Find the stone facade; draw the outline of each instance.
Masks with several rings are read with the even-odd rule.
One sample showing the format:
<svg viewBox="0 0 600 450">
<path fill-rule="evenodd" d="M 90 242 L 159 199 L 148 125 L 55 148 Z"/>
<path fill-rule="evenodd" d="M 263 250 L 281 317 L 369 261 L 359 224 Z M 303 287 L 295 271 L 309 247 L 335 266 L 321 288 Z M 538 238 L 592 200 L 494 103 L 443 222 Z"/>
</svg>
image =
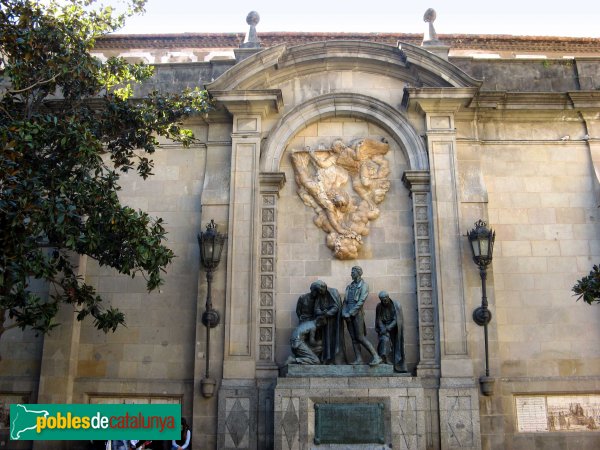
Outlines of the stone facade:
<svg viewBox="0 0 600 450">
<path fill-rule="evenodd" d="M 123 202 L 166 219 L 170 247 L 178 254 L 159 293 L 146 294 L 143 280 L 128 279 L 82 258 L 79 270 L 107 301 L 125 311 L 128 326 L 108 335 L 97 332 L 89 322 L 77 323 L 68 311 L 61 312 L 62 326 L 45 338 L 11 330 L 0 343 L 0 395 L 9 402 L 26 397 L 31 403 L 122 401 L 178 402 L 192 423 L 195 449 L 330 448 L 314 444 L 314 402 L 381 401 L 385 406 L 385 445 L 408 449 L 599 448 L 600 431 L 518 432 L 515 395 L 600 394 L 600 309 L 575 302 L 569 289 L 600 257 L 598 165 L 600 161 L 600 54 L 588 48 L 584 57 L 571 59 L 473 59 L 463 47 L 456 56 L 407 43 L 395 45 L 370 39 L 307 41 L 295 46 L 283 44 L 248 51 L 240 61 L 206 57 L 215 48 L 196 43 L 185 62 L 162 57 L 168 53 L 183 58 L 183 48 L 153 49 L 157 75 L 137 92 L 139 96 L 155 88 L 171 91 L 204 84 L 216 101 L 216 110 L 189 123 L 202 143 L 189 150 L 166 144 L 154 156 L 156 174 L 144 183 L 135 177 L 123 177 Z M 385 290 L 403 305 L 408 376 L 282 377 L 279 371 L 290 351 L 289 336 L 296 324 L 296 300 L 319 278 L 343 292 L 353 265 L 361 265 L 372 292 L 364 307 L 369 338 L 375 342 L 374 317 L 378 291 Z M 313 222 L 314 211 L 299 199 L 290 157 L 294 149 L 329 147 L 336 138 L 348 142 L 365 137 L 389 142 L 390 188 L 355 260 L 337 260 L 326 245 L 324 233 Z M 218 393 L 207 399 L 200 391 L 206 363 L 206 331 L 200 321 L 207 289 L 195 235 L 212 219 L 228 234 L 226 253 L 213 281 L 212 302 L 223 320 L 211 333 L 211 376 L 217 380 Z M 481 218 L 497 231 L 494 258 L 488 272 L 488 295 L 493 318 L 489 326 L 491 376 L 497 381 L 492 397 L 480 394 L 479 378 L 484 372 L 483 331 L 470 317 L 481 301 L 481 283 L 464 235 Z M 97 52 L 139 56 L 150 48 L 109 47 L 101 41 Z M 565 40 L 557 38 L 555 52 L 562 51 Z M 8 441 L 5 448 L 30 448 Z M 37 444 L 33 448 L 50 448 L 50 443 Z M 541 51 L 531 43 L 531 54 Z"/>
</svg>

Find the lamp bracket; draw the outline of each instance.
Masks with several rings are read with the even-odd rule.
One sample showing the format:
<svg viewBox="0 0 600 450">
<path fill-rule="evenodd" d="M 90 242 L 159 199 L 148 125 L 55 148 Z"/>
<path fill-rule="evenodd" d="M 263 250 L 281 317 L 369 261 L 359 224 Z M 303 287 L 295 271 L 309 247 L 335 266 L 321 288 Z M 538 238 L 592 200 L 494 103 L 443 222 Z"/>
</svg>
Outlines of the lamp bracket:
<svg viewBox="0 0 600 450">
<path fill-rule="evenodd" d="M 220 317 L 217 311 L 213 309 L 207 309 L 202 315 L 201 320 L 203 324 L 207 327 L 211 328 L 215 328 L 220 322 Z"/>
<path fill-rule="evenodd" d="M 473 312 L 473 319 L 476 324 L 480 326 L 486 325 L 490 322 L 492 318 L 492 314 L 490 310 L 479 305 Z"/>
</svg>

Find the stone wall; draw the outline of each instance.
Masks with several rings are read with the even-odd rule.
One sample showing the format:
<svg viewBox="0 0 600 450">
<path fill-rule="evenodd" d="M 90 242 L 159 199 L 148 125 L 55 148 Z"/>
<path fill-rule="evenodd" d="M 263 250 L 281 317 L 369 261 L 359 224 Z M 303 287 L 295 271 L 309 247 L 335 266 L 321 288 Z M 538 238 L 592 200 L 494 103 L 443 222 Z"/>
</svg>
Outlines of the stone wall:
<svg viewBox="0 0 600 450">
<path fill-rule="evenodd" d="M 385 290 L 404 307 L 407 362 L 420 398 L 428 402 L 427 448 L 461 448 L 456 426 L 468 427 L 466 446 L 488 448 L 594 448 L 597 432 L 576 435 L 516 432 L 514 394 L 592 393 L 600 391 L 600 352 L 598 348 L 600 309 L 576 302 L 569 289 L 600 257 L 597 168 L 598 164 L 597 94 L 574 91 L 598 89 L 597 60 L 479 60 L 455 57 L 450 60 L 484 85 L 480 86 L 442 60 L 432 59 L 421 49 L 406 49 L 413 61 L 407 65 L 397 48 L 366 44 L 355 54 L 355 44 L 334 44 L 291 50 L 279 48 L 243 63 L 243 70 L 236 72 L 233 60 L 157 65 L 154 79 L 137 91 L 140 96 L 156 88 L 167 92 L 203 85 L 223 75 L 218 110 L 192 124 L 202 144 L 188 150 L 167 144 L 154 155 L 155 175 L 145 182 L 133 174 L 122 177 L 122 202 L 165 219 L 169 246 L 177 255 L 160 290 L 147 294 L 143 277 L 129 278 L 82 260 L 82 272 L 108 303 L 125 311 L 128 324 L 113 334 L 99 333 L 88 320 L 78 325 L 69 309 L 61 311 L 62 327 L 43 339 L 13 329 L 0 341 L 0 393 L 30 392 L 32 401 L 87 402 L 97 399 L 157 399 L 182 402 L 184 416 L 192 416 L 196 446 L 260 448 L 273 445 L 273 407 L 279 415 L 309 399 L 311 392 L 274 398 L 277 371 L 290 353 L 289 336 L 296 324 L 296 301 L 317 278 L 344 292 L 353 265 L 362 265 L 371 293 L 365 307 L 369 339 L 375 343 L 374 314 L 378 291 Z M 388 140 L 391 186 L 356 260 L 337 260 L 325 243 L 326 234 L 313 223 L 314 212 L 298 198 L 290 155 L 294 150 L 369 137 Z M 199 391 L 206 361 L 206 329 L 199 322 L 206 295 L 204 272 L 199 266 L 196 235 L 211 218 L 229 235 L 228 247 L 213 284 L 213 303 L 222 320 L 211 336 L 211 375 L 220 385 L 219 397 L 203 398 Z M 494 397 L 479 396 L 477 380 L 484 373 L 483 330 L 471 321 L 472 310 L 481 303 L 481 284 L 465 235 L 477 219 L 485 219 L 497 233 L 494 260 L 488 272 L 488 295 L 493 316 L 490 326 L 490 374 L 498 379 Z M 402 399 L 387 408 L 391 415 L 403 411 Z M 262 253 L 263 244 L 276 246 L 276 255 Z M 412 201 L 403 181 L 413 189 Z M 418 426 L 409 434 L 421 436 Z"/>
<path fill-rule="evenodd" d="M 164 277 L 165 283 L 157 291 L 147 293 L 144 278 L 139 274 L 133 279 L 89 262 L 85 280 L 95 287 L 107 303 L 122 310 L 126 316 L 126 326 L 107 334 L 94 329 L 92 321 L 82 322 L 77 354 L 77 372 L 74 400 L 78 402 L 88 402 L 90 395 L 101 393 L 105 396 L 163 396 L 179 398 L 182 403 L 184 416 L 191 417 L 193 399 L 192 394 L 195 360 L 196 316 L 198 292 L 199 256 L 196 235 L 202 229 L 201 198 L 205 175 L 206 146 L 185 149 L 167 145 L 152 155 L 155 165 L 152 177 L 144 181 L 135 174 L 129 174 L 121 178 L 123 204 L 149 212 L 151 216 L 163 218 L 168 236 L 167 244 L 177 255 Z M 206 132 L 196 128 L 196 133 L 201 136 Z"/>
<path fill-rule="evenodd" d="M 451 57 L 450 61 L 475 79 L 483 80 L 482 89 L 515 92 L 565 92 L 583 90 L 596 90 L 600 88 L 600 77 L 597 70 L 599 59 L 591 58 L 559 59 L 484 59 L 460 57 Z M 136 95 L 144 95 L 155 89 L 162 91 L 177 92 L 185 88 L 201 87 L 216 79 L 227 70 L 236 64 L 235 60 L 214 61 L 207 62 L 155 64 L 155 75 L 149 82 L 135 89 Z M 372 87 L 385 88 L 380 82 L 374 82 L 375 78 L 368 76 L 368 82 Z M 343 80 L 347 85 L 352 76 L 348 72 L 344 78 L 339 79 L 339 86 Z M 327 75 L 328 80 L 335 80 L 333 71 Z M 359 72 L 354 74 L 360 76 Z"/>
<path fill-rule="evenodd" d="M 516 433 L 515 394 L 552 394 L 597 392 L 600 355 L 598 350 L 600 310 L 575 300 L 570 289 L 582 275 L 587 273 L 600 257 L 600 246 L 597 202 L 593 187 L 595 182 L 584 125 L 574 114 L 536 112 L 513 113 L 512 118 L 502 118 L 495 112 L 482 113 L 477 122 L 458 121 L 457 132 L 459 136 L 457 157 L 461 192 L 461 227 L 466 233 L 478 218 L 486 218 L 496 232 L 494 258 L 488 278 L 490 305 L 494 316 L 490 325 L 490 343 L 491 373 L 499 379 L 494 398 L 480 397 L 481 429 L 484 448 L 503 448 L 508 445 L 521 449 L 546 448 L 551 445 L 561 448 L 570 448 L 568 442 L 577 442 L 580 448 L 594 448 L 597 437 L 588 434 Z M 480 282 L 477 269 L 470 259 L 470 252 L 466 247 L 463 262 L 467 279 L 468 312 L 480 303 Z M 471 355 L 480 374 L 483 370 L 482 329 L 470 323 Z"/>
</svg>

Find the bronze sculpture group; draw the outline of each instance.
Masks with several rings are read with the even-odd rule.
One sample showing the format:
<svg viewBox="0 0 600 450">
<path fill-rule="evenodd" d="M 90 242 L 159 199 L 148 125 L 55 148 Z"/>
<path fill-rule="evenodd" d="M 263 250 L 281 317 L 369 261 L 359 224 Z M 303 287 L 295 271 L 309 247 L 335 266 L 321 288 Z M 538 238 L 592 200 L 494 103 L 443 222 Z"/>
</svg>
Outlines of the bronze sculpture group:
<svg viewBox="0 0 600 450">
<path fill-rule="evenodd" d="M 403 330 L 403 316 L 400 304 L 390 298 L 387 292 L 383 291 L 379 293 L 380 302 L 377 306 L 375 326 L 378 336 L 377 350 L 367 339 L 363 310 L 363 306 L 369 294 L 369 286 L 362 278 L 362 267 L 356 266 L 351 269 L 352 281 L 346 288 L 343 302 L 337 289 L 328 287 L 325 282 L 319 280 L 311 284 L 309 293 L 301 295 L 298 300 L 296 311 L 300 323 L 293 332 L 290 341 L 292 354 L 285 364 L 346 364 L 351 360 L 346 353 L 344 328 L 351 339 L 354 358 L 352 365 L 362 364 L 361 347 L 365 348 L 373 357 L 368 365 L 391 364 L 396 372 L 406 372 Z"/>
</svg>

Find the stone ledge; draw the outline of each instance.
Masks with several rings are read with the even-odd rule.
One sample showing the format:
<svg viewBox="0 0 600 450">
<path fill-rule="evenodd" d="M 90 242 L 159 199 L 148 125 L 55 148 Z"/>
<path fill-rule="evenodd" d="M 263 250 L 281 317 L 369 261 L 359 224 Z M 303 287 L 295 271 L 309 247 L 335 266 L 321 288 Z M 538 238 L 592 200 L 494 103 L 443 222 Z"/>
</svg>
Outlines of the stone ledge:
<svg viewBox="0 0 600 450">
<path fill-rule="evenodd" d="M 366 364 L 362 365 L 299 365 L 291 364 L 281 368 L 281 376 L 294 378 L 309 377 L 379 377 L 383 376 L 390 377 L 411 377 L 411 373 L 400 373 L 394 372 L 392 365 L 382 364 L 372 367 Z"/>
</svg>

